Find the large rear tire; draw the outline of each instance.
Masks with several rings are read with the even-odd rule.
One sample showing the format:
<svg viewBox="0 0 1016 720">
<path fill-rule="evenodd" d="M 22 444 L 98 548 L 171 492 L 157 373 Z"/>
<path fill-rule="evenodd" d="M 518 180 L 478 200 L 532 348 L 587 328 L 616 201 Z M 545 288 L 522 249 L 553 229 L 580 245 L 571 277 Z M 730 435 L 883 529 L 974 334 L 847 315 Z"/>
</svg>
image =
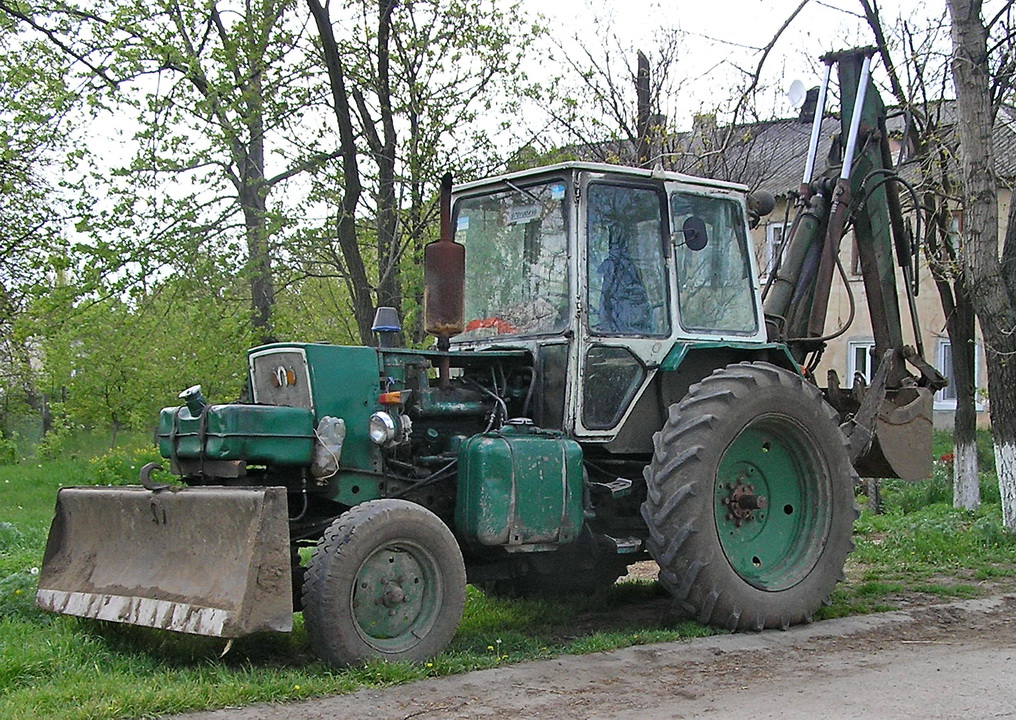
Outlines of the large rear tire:
<svg viewBox="0 0 1016 720">
<path fill-rule="evenodd" d="M 660 566 L 660 580 L 683 607 L 701 621 L 734 630 L 783 627 L 810 620 L 839 580 L 852 543 L 854 473 L 835 414 L 818 389 L 795 374 L 765 363 L 743 363 L 722 368 L 692 387 L 684 399 L 671 407 L 665 427 L 654 436 L 654 457 L 645 471 L 648 497 L 641 510 L 651 535 L 647 547 Z"/>
<path fill-rule="evenodd" d="M 425 508 L 405 500 L 385 499 L 362 503 L 339 517 L 325 532 L 308 563 L 303 595 L 305 625 L 313 651 L 324 661 L 337 667 L 358 664 L 373 658 L 394 661 L 420 662 L 441 653 L 453 636 L 460 622 L 464 606 L 466 578 L 461 552 L 452 533 L 440 519 Z"/>
</svg>

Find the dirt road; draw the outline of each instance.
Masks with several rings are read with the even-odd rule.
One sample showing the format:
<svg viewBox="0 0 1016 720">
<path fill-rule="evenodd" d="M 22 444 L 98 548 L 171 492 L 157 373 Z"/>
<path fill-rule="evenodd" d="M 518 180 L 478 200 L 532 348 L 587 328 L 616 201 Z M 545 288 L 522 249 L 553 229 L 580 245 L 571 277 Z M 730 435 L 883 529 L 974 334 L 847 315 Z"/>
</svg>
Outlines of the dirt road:
<svg viewBox="0 0 1016 720">
<path fill-rule="evenodd" d="M 543 718 L 551 720 L 674 720 L 680 718 L 813 720 L 817 718 L 958 719 L 1016 718 L 1016 594 L 987 599 L 818 623 L 783 631 L 721 636 L 535 662 L 419 682 L 395 688 L 283 705 L 266 705 L 178 716 L 178 720 L 459 720 L 489 718 L 504 720 Z"/>
</svg>

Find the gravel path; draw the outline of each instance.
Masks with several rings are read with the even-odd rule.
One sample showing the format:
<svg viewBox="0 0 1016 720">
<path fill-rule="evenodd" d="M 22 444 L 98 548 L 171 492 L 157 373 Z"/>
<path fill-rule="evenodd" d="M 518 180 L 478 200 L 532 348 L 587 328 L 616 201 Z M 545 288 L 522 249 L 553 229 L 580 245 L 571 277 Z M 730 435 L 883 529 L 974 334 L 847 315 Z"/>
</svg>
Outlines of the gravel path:
<svg viewBox="0 0 1016 720">
<path fill-rule="evenodd" d="M 398 687 L 286 704 L 263 705 L 176 716 L 176 720 L 377 720 L 445 719 L 660 720 L 707 717 L 714 720 L 777 718 L 792 720 L 879 718 L 932 720 L 938 718 L 1016 718 L 1016 594 L 817 623 L 782 631 L 729 635 L 628 648 L 619 651 L 533 662 L 424 681 Z"/>
</svg>

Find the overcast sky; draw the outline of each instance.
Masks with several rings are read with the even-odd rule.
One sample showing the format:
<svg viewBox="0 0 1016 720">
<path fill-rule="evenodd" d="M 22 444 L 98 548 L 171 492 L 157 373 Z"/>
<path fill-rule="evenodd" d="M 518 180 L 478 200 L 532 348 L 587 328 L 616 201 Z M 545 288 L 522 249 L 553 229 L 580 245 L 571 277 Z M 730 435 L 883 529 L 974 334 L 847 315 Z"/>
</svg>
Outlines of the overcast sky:
<svg viewBox="0 0 1016 720">
<path fill-rule="evenodd" d="M 564 43 L 576 35 L 592 38 L 602 36 L 603 30 L 594 30 L 591 17 L 610 17 L 611 25 L 622 40 L 651 54 L 656 32 L 675 28 L 686 34 L 673 75 L 686 81 L 677 97 L 668 98 L 664 112 L 681 126 L 689 126 L 693 113 L 714 109 L 745 77 L 736 67 L 754 70 L 764 47 L 800 4 L 800 0 L 561 0 L 551 3 L 539 0 L 524 0 L 532 12 L 538 12 L 551 19 L 551 32 Z M 762 102 L 770 104 L 775 115 L 786 116 L 795 113 L 785 95 L 793 79 L 801 80 L 807 88 L 820 84 L 818 57 L 826 52 L 875 43 L 862 15 L 859 0 L 810 0 L 783 34 L 764 66 Z M 880 0 L 878 4 L 888 31 L 902 16 L 915 28 L 928 26 L 946 14 L 944 0 Z"/>
</svg>

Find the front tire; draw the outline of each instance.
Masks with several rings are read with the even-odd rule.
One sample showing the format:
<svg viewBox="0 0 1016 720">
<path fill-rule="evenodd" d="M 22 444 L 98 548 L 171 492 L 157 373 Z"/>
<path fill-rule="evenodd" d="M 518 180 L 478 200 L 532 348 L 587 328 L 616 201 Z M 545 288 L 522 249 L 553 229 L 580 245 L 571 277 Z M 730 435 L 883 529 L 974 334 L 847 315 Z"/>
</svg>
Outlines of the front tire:
<svg viewBox="0 0 1016 720">
<path fill-rule="evenodd" d="M 325 532 L 308 563 L 303 598 L 305 623 L 312 649 L 323 661 L 334 666 L 355 665 L 374 658 L 390 661 L 420 662 L 439 654 L 452 638 L 460 622 L 464 606 L 466 578 L 462 556 L 454 536 L 444 523 L 426 508 L 404 500 L 384 499 L 362 503 L 342 515 Z"/>
<path fill-rule="evenodd" d="M 650 532 L 648 548 L 660 566 L 660 580 L 683 607 L 701 621 L 734 630 L 783 627 L 810 620 L 842 576 L 843 564 L 852 547 L 854 473 L 835 414 L 818 389 L 795 374 L 765 363 L 743 363 L 722 368 L 693 386 L 682 401 L 671 407 L 665 427 L 654 436 L 654 457 L 645 471 L 648 494 L 641 511 Z"/>
</svg>

